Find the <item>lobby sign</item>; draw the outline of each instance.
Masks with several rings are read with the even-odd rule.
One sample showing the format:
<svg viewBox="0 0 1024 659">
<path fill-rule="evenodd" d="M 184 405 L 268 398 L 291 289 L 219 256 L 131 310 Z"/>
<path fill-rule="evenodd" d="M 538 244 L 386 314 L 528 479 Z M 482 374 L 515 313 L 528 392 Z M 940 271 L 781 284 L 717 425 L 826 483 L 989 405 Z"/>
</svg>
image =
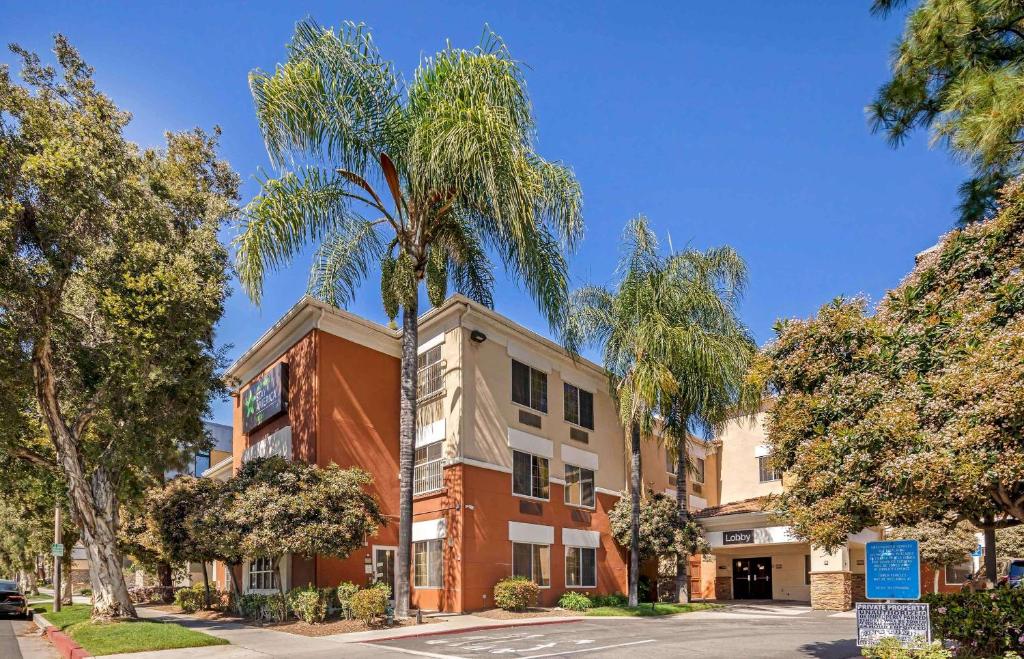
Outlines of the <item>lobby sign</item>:
<svg viewBox="0 0 1024 659">
<path fill-rule="evenodd" d="M 896 638 L 903 646 L 908 646 L 922 639 L 926 642 L 931 643 L 931 630 L 929 605 L 925 603 L 856 603 L 857 635 L 857 647 L 873 646 L 885 638 Z"/>
<path fill-rule="evenodd" d="M 242 393 L 243 421 L 243 432 L 247 434 L 287 410 L 288 364 L 281 362 L 262 375 Z"/>
<path fill-rule="evenodd" d="M 722 541 L 724 545 L 744 544 L 754 544 L 754 530 L 738 530 L 736 531 L 724 531 L 722 537 Z"/>
<path fill-rule="evenodd" d="M 920 558 L 918 541 L 914 540 L 896 540 L 866 542 L 866 598 L 871 599 L 888 599 L 919 600 L 921 595 L 920 574 Z"/>
</svg>

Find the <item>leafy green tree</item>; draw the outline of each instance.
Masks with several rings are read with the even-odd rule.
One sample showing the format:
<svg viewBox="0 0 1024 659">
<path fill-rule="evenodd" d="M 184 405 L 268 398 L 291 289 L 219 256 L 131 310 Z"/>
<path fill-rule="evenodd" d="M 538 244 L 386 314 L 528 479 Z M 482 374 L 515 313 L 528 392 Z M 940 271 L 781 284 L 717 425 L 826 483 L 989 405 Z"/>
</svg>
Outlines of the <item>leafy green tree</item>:
<svg viewBox="0 0 1024 659">
<path fill-rule="evenodd" d="M 249 75 L 257 116 L 277 177 L 264 181 L 261 194 L 250 203 L 237 245 L 237 269 L 243 288 L 258 303 L 266 273 L 289 262 L 307 242 L 318 245 L 309 283 L 309 293 L 334 305 L 347 305 L 361 281 L 379 264 L 383 307 L 392 321 L 402 311 L 400 517 L 396 575 L 396 614 L 408 613 L 411 564 L 412 493 L 416 415 L 419 285 L 425 280 L 429 303 L 438 306 L 445 298 L 448 284 L 482 304 L 492 305 L 493 276 L 490 255 L 496 255 L 512 277 L 523 283 L 553 327 L 561 327 L 567 303 L 567 268 L 562 246 L 571 248 L 582 233 L 581 191 L 569 168 L 540 158 L 532 143 L 535 128 L 521 67 L 497 36 L 488 32 L 480 46 L 468 51 L 449 46 L 423 61 L 410 82 L 403 82 L 379 52 L 365 26 L 346 23 L 338 32 L 305 20 L 297 25 L 287 60 L 272 73 L 255 70 Z"/>
<path fill-rule="evenodd" d="M 291 461 L 276 457 L 249 459 L 227 485 L 233 495 L 228 513 L 231 522 L 240 530 L 238 547 L 243 555 L 250 558 L 263 557 L 271 559 L 276 574 L 278 586 L 284 596 L 280 560 L 286 554 L 345 558 L 354 550 L 362 546 L 365 538 L 373 535 L 386 521 L 375 498 L 366 491 L 372 476 L 357 468 L 343 469 L 333 464 L 326 467 Z"/>
<path fill-rule="evenodd" d="M 894 528 L 890 534 L 893 539 L 917 540 L 919 544 L 920 560 L 933 570 L 933 592 L 939 592 L 939 578 L 946 565 L 953 565 L 963 562 L 976 548 L 978 544 L 976 532 L 971 526 L 962 523 L 950 525 L 934 521 L 925 521 L 914 526 Z"/>
<path fill-rule="evenodd" d="M 1024 195 L 1016 185 L 1006 192 L 1005 204 L 995 218 L 950 232 L 934 252 L 924 255 L 899 287 L 888 293 L 872 317 L 863 299 L 837 300 L 821 308 L 813 320 L 780 322 L 776 339 L 759 359 L 754 375 L 779 395 L 769 416 L 768 435 L 776 466 L 786 471 L 790 479 L 780 504 L 801 536 L 827 548 L 840 545 L 848 534 L 873 525 L 903 526 L 925 521 L 967 521 L 986 533 L 986 546 L 995 547 L 995 529 L 1019 525 L 1024 518 L 1024 453 L 1021 449 L 1021 430 L 1024 426 L 1024 242 Z M 988 578 L 995 581 L 995 551 L 986 555 Z"/>
<path fill-rule="evenodd" d="M 742 349 L 750 354 L 749 338 L 732 313 L 732 303 L 744 281 L 744 266 L 730 248 L 713 249 L 703 253 L 688 250 L 661 257 L 658 243 L 645 218 L 639 217 L 628 223 L 622 238 L 627 248 L 618 268 L 622 276 L 615 291 L 601 286 L 586 287 L 574 294 L 564 338 L 568 350 L 576 352 L 584 345 L 600 345 L 620 421 L 627 433 L 631 475 L 629 497 L 632 507 L 630 574 L 629 605 L 636 606 L 639 563 L 641 476 L 641 438 L 653 435 L 657 418 L 672 420 L 664 429 L 672 437 L 685 437 L 689 425 L 710 414 L 713 396 L 727 396 L 728 392 L 715 389 L 719 383 L 698 383 L 700 372 L 713 377 L 733 368 L 732 363 L 713 365 L 702 361 L 719 357 L 743 363 Z M 687 518 L 684 499 L 679 522 L 684 526 Z M 685 473 L 687 461 L 684 448 L 680 460 Z M 685 498 L 685 477 L 679 486 Z"/>
<path fill-rule="evenodd" d="M 669 554 L 688 556 L 695 554 L 707 554 L 710 550 L 700 526 L 691 518 L 687 517 L 685 523 L 680 524 L 679 506 L 675 499 L 665 494 L 648 490 L 640 502 L 640 529 L 638 550 L 641 561 Z M 632 549 L 632 500 L 629 493 L 624 493 L 609 512 L 609 521 L 613 536 L 619 545 Z"/>
<path fill-rule="evenodd" d="M 1024 73 L 1019 65 L 1024 57 L 1024 12 L 1019 2 L 994 0 L 921 0 L 909 15 L 904 33 L 892 57 L 892 78 L 882 86 L 868 110 L 874 131 L 884 131 L 891 145 L 900 146 L 911 132 L 921 127 L 930 129 L 934 141 L 943 143 L 957 158 L 970 163 L 975 175 L 961 186 L 959 210 L 962 224 L 980 220 L 996 211 L 998 191 L 1008 179 L 1021 175 L 1024 152 Z M 882 16 L 911 3 L 907 0 L 873 0 L 872 11 Z"/>
<path fill-rule="evenodd" d="M 996 534 L 997 540 L 998 555 L 1001 557 L 1014 558 L 1024 558 L 1024 526 L 1018 526 L 998 530 Z"/>
<path fill-rule="evenodd" d="M 58 68 L 43 64 L 38 56 L 13 45 L 23 64 L 23 86 L 13 82 L 6 67 L 0 68 L 0 292 L 0 407 L 5 415 L 23 423 L 34 408 L 52 447 L 51 459 L 33 449 L 31 429 L 0 433 L 0 440 L 16 442 L 6 450 L 17 457 L 57 467 L 68 492 L 69 507 L 89 555 L 95 617 L 135 616 L 123 575 L 117 540 L 120 500 L 209 442 L 200 420 L 209 409 L 209 396 L 222 388 L 216 373 L 222 358 L 214 348 L 214 325 L 222 314 L 227 288 L 227 254 L 216 238 L 223 220 L 234 213 L 238 179 L 227 164 L 215 158 L 216 138 L 199 131 L 168 135 L 164 149 L 143 151 L 123 138 L 130 117 L 95 88 L 91 69 L 62 35 L 54 39 Z"/>
</svg>

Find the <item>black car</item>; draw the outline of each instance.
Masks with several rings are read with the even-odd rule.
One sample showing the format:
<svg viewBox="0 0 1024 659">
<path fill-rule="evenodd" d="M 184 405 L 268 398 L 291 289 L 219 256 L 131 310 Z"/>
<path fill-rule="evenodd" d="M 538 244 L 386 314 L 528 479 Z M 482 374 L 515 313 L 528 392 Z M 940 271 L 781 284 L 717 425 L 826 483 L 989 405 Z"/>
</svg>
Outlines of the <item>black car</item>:
<svg viewBox="0 0 1024 659">
<path fill-rule="evenodd" d="M 13 615 L 22 617 L 27 619 L 33 617 L 25 596 L 21 591 L 17 583 L 13 581 L 0 580 L 0 615 Z"/>
</svg>

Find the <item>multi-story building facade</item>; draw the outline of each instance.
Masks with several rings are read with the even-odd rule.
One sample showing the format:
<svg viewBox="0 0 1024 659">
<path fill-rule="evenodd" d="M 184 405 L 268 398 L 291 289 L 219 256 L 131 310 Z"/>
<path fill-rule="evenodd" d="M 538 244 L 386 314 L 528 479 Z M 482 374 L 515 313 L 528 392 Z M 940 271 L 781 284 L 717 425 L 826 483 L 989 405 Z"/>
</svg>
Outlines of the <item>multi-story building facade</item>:
<svg viewBox="0 0 1024 659">
<path fill-rule="evenodd" d="M 412 599 L 415 607 L 456 612 L 489 607 L 495 581 L 514 574 L 527 576 L 541 584 L 541 604 L 550 605 L 566 590 L 606 593 L 627 591 L 627 556 L 611 537 L 607 514 L 626 486 L 625 440 L 602 368 L 584 359 L 571 359 L 559 345 L 462 296 L 455 296 L 420 319 L 418 426 L 414 505 Z M 234 468 L 252 456 L 277 454 L 322 465 L 359 466 L 374 475 L 373 490 L 389 523 L 347 559 L 288 557 L 282 573 L 286 588 L 313 583 L 328 587 L 346 579 L 360 584 L 375 579 L 393 582 L 397 536 L 398 504 L 399 332 L 305 297 L 230 367 L 228 375 L 236 381 L 233 450 Z M 690 482 L 691 505 L 696 509 L 717 504 L 717 461 L 711 446 L 695 440 L 691 448 L 708 476 Z M 670 487 L 663 447 L 651 441 L 645 449 L 645 482 L 659 492 Z M 272 569 L 263 558 L 247 562 L 238 576 L 246 591 L 276 590 Z"/>
</svg>

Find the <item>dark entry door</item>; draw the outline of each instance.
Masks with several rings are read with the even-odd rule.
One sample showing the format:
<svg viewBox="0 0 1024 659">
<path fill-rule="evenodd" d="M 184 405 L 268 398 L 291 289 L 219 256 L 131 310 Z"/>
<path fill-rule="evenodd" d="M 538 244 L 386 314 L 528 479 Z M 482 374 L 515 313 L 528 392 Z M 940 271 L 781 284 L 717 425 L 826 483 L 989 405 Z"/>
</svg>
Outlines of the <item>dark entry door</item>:
<svg viewBox="0 0 1024 659">
<path fill-rule="evenodd" d="M 733 594 L 735 599 L 772 599 L 772 594 L 771 578 L 772 574 L 772 566 L 770 558 L 733 559 L 733 579 L 734 585 Z"/>
<path fill-rule="evenodd" d="M 395 563 L 396 549 L 392 547 L 376 547 L 374 553 L 375 573 L 376 581 L 387 583 L 391 589 L 392 597 L 394 597 L 395 589 Z"/>
</svg>

